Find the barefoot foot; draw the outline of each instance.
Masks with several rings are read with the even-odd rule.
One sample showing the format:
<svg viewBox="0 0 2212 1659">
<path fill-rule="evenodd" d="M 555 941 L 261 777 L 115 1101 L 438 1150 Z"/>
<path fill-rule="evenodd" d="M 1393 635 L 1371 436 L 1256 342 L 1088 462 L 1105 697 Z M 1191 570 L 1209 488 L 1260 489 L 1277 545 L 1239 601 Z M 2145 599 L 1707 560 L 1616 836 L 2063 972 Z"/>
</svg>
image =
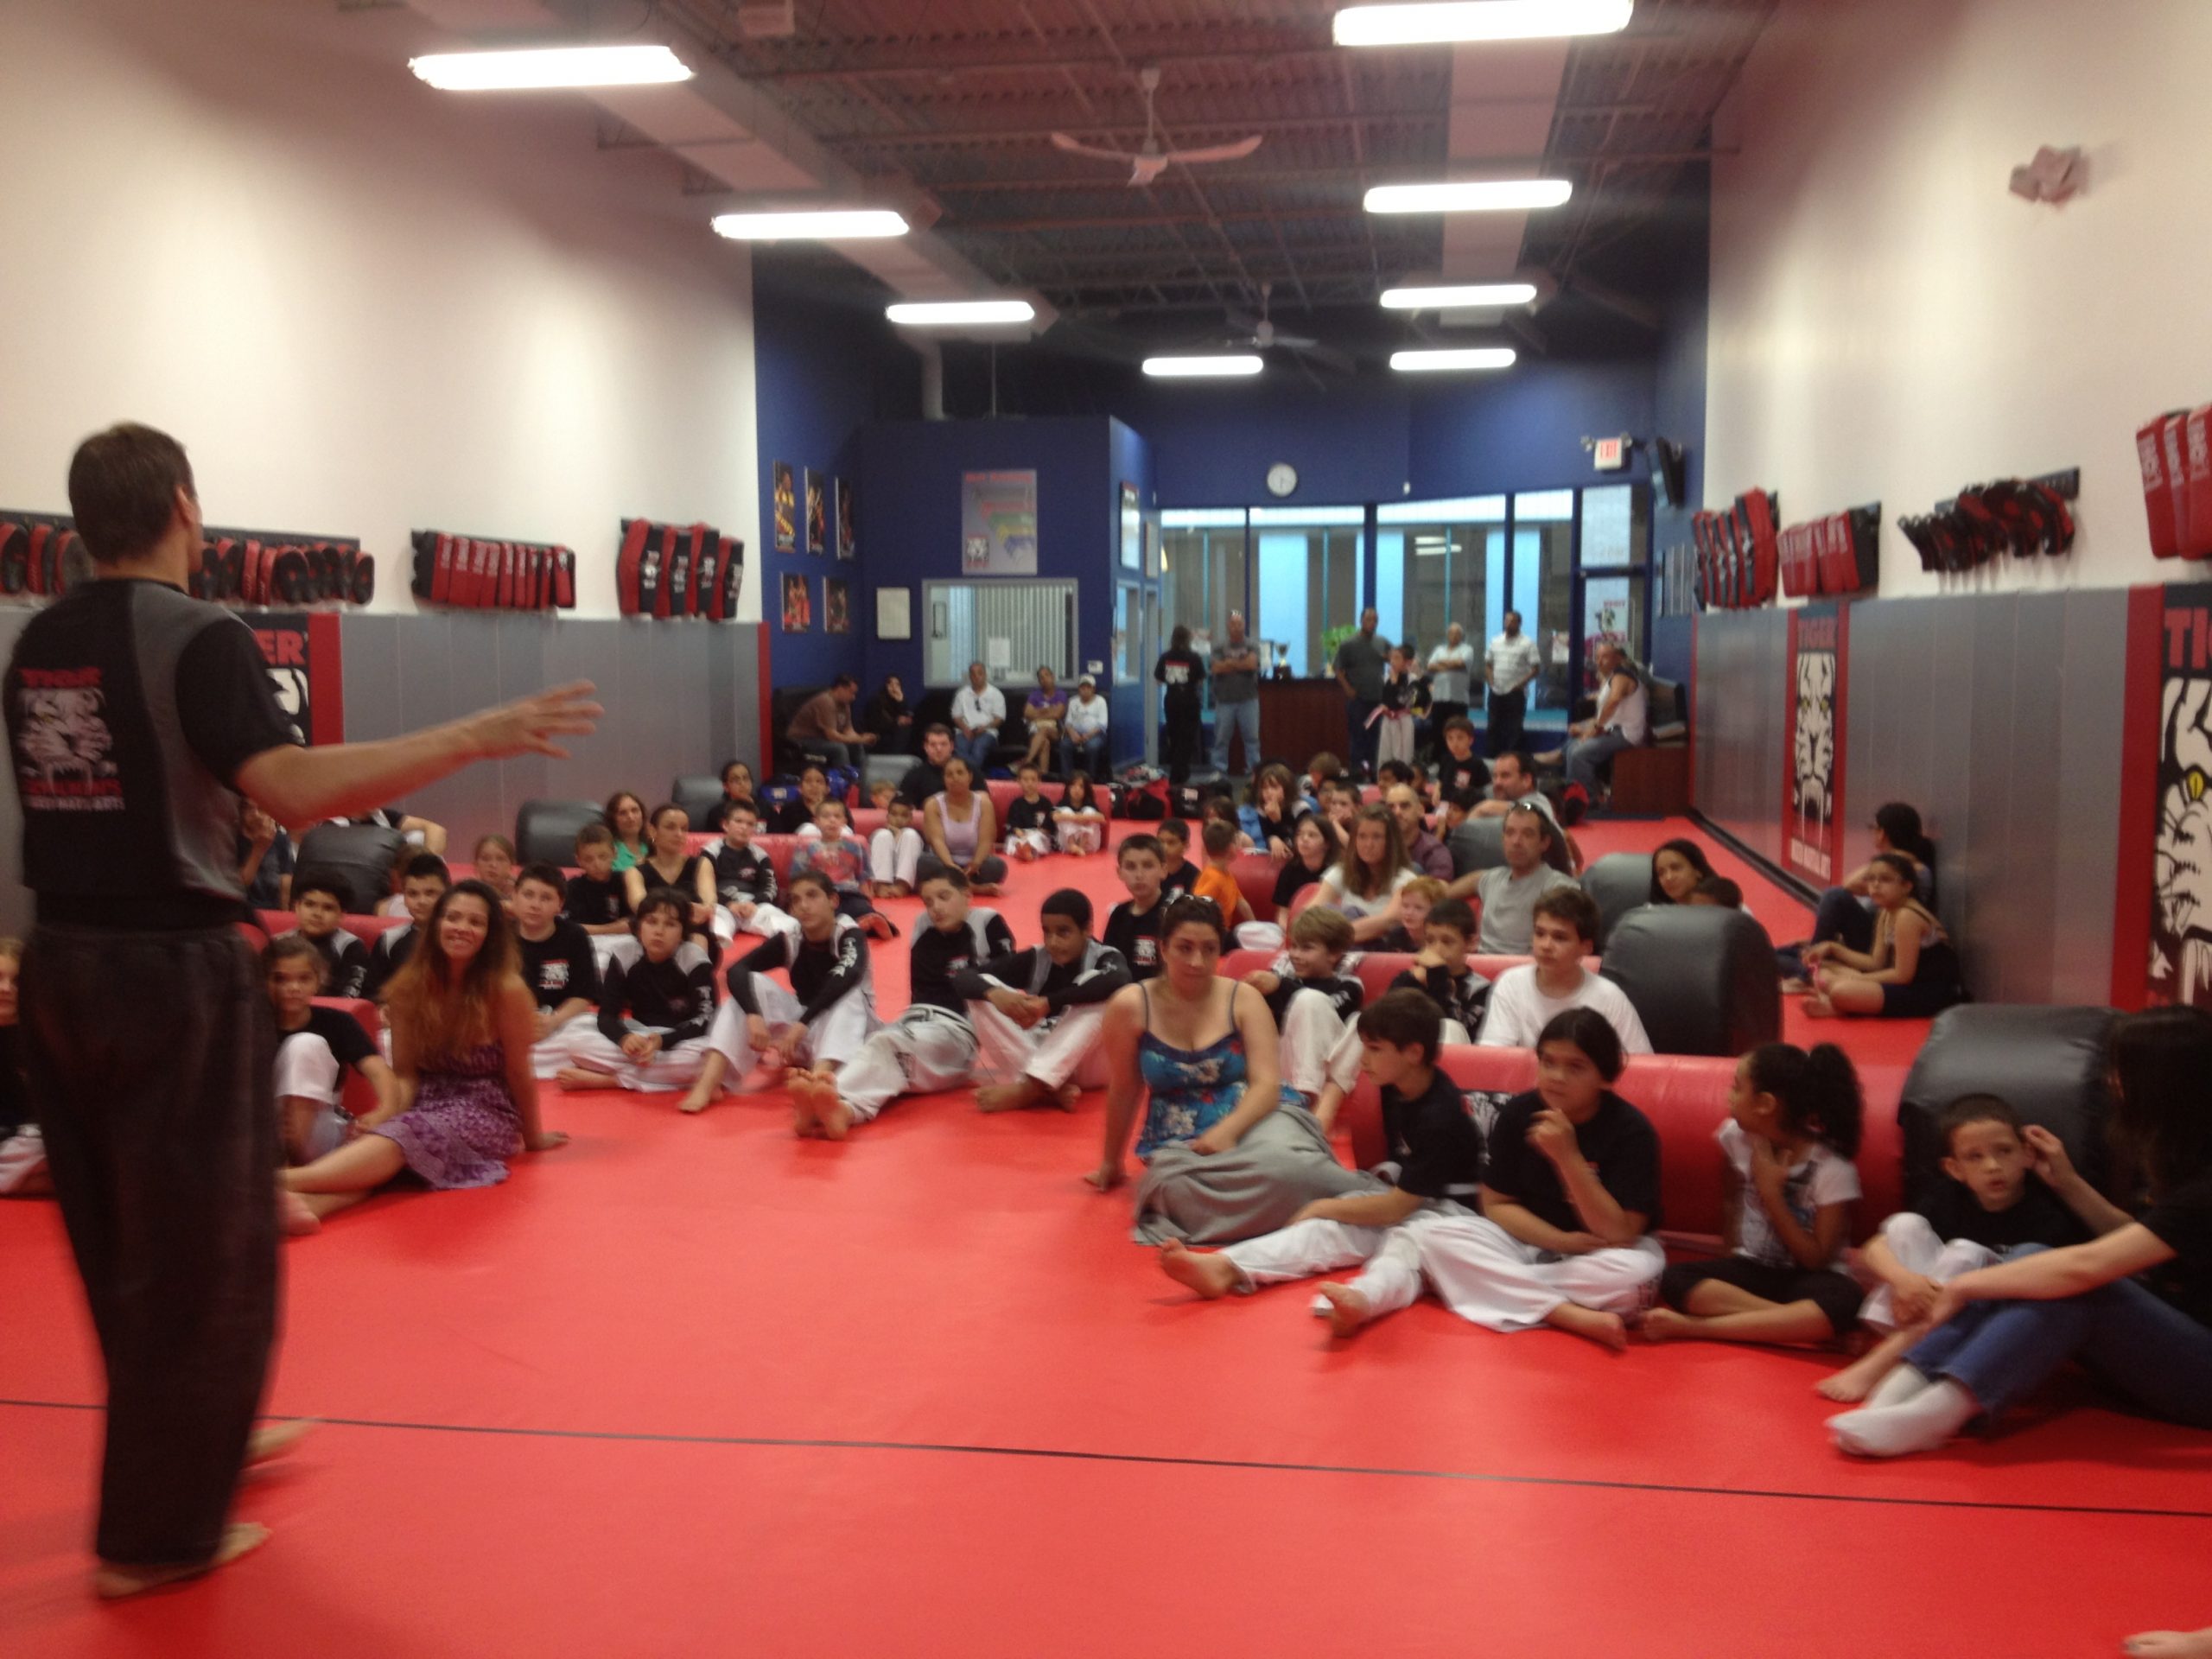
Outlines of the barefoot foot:
<svg viewBox="0 0 2212 1659">
<path fill-rule="evenodd" d="M 833 1084 L 819 1085 L 817 1095 L 819 1133 L 823 1139 L 841 1142 L 847 1137 L 854 1121 L 852 1110 L 842 1099 Z"/>
<path fill-rule="evenodd" d="M 565 1091 L 607 1089 L 615 1086 L 614 1080 L 611 1076 L 578 1067 L 566 1067 L 558 1071 L 555 1079 Z"/>
<path fill-rule="evenodd" d="M 1646 1340 L 1656 1342 L 1685 1338 L 1694 1334 L 1695 1320 L 1671 1308 L 1654 1307 L 1644 1315 L 1639 1327 Z"/>
<path fill-rule="evenodd" d="M 1063 1112 L 1072 1113 L 1076 1109 L 1081 1091 L 1077 1084 L 1071 1082 L 1061 1086 L 1057 1092 L 1055 1103 Z"/>
<path fill-rule="evenodd" d="M 1614 1352 L 1624 1351 L 1629 1339 L 1625 1322 L 1617 1314 L 1586 1308 L 1573 1303 L 1562 1303 L 1548 1314 L 1545 1322 L 1558 1329 L 1587 1338 Z"/>
<path fill-rule="evenodd" d="M 988 1085 L 977 1090 L 978 1110 L 987 1113 L 997 1113 L 1026 1109 L 1038 1103 L 1039 1087 L 1031 1079 L 1025 1077 L 1014 1083 Z"/>
<path fill-rule="evenodd" d="M 246 1462 L 251 1465 L 270 1461 L 288 1452 L 316 1426 L 313 1420 L 289 1420 L 261 1426 L 253 1430 L 250 1437 L 246 1452 Z"/>
<path fill-rule="evenodd" d="M 1368 1319 L 1371 1306 L 1366 1295 L 1349 1286 L 1331 1281 L 1317 1286 L 1317 1295 L 1328 1305 L 1326 1308 L 1315 1308 L 1316 1316 L 1327 1319 L 1333 1336 L 1340 1338 L 1351 1337 Z"/>
<path fill-rule="evenodd" d="M 291 1237 L 312 1236 L 321 1230 L 322 1222 L 308 1200 L 301 1194 L 286 1191 L 280 1193 L 280 1223 L 284 1232 Z"/>
<path fill-rule="evenodd" d="M 687 1114 L 696 1114 L 702 1112 L 714 1103 L 720 1092 L 719 1086 L 706 1088 L 695 1084 L 678 1103 L 679 1111 Z"/>
<path fill-rule="evenodd" d="M 817 1081 L 811 1072 L 797 1072 L 786 1079 L 786 1090 L 791 1103 L 793 1131 L 800 1138 L 818 1138 L 821 1135 L 821 1106 Z"/>
<path fill-rule="evenodd" d="M 1236 1267 L 1226 1256 L 1217 1252 L 1202 1254 L 1192 1251 L 1179 1240 L 1168 1240 L 1160 1247 L 1158 1262 L 1167 1276 L 1206 1299 L 1218 1299 L 1234 1289 L 1238 1280 Z"/>
<path fill-rule="evenodd" d="M 2123 1652 L 2145 1659 L 2212 1659 L 2212 1627 L 2190 1633 L 2164 1630 L 2146 1632 L 2129 1637 L 2123 1644 Z"/>
<path fill-rule="evenodd" d="M 1819 1381 L 1815 1385 L 1815 1392 L 1822 1397 L 1841 1403 L 1862 1402 L 1890 1368 L 1885 1361 L 1877 1360 L 1872 1363 L 1864 1358 Z"/>
<path fill-rule="evenodd" d="M 194 1580 L 238 1559 L 266 1541 L 270 1534 L 266 1527 L 252 1522 L 232 1522 L 226 1529 L 213 1556 L 202 1563 L 162 1566 L 102 1566 L 94 1575 L 95 1593 L 103 1599 L 118 1599 Z"/>
</svg>

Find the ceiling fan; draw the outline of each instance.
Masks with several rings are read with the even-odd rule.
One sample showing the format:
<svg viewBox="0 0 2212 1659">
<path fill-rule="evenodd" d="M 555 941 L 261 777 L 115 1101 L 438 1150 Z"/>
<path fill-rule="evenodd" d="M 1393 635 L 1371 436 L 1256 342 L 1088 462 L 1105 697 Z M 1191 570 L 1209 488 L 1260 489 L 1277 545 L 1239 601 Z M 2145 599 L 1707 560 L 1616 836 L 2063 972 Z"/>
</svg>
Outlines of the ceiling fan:
<svg viewBox="0 0 2212 1659">
<path fill-rule="evenodd" d="M 1352 373 L 1356 365 L 1351 356 L 1323 344 L 1314 337 L 1281 333 L 1269 319 L 1268 309 L 1273 284 L 1270 280 L 1260 283 L 1260 305 L 1256 317 L 1231 308 L 1226 315 L 1232 334 L 1222 343 L 1235 347 L 1263 350 L 1279 347 L 1343 373 Z"/>
<path fill-rule="evenodd" d="M 1154 99 L 1161 74 L 1156 64 L 1141 67 L 1138 77 L 1147 115 L 1145 138 L 1135 153 L 1084 144 L 1065 132 L 1052 131 L 1050 143 L 1065 153 L 1131 165 L 1130 188 L 1142 188 L 1155 182 L 1170 164 L 1198 164 L 1239 160 L 1252 154 L 1262 143 L 1262 135 L 1255 134 L 1229 144 L 1186 149 L 1163 149 L 1158 135 Z"/>
</svg>

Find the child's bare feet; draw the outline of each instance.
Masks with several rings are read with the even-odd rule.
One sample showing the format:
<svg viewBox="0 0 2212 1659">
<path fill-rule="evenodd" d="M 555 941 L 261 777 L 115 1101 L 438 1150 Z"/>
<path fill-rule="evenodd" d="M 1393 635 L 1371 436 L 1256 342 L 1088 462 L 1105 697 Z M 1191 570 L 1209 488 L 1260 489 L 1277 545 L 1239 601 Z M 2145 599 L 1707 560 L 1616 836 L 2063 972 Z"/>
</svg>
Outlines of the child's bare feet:
<svg viewBox="0 0 2212 1659">
<path fill-rule="evenodd" d="M 279 1190 L 280 1224 L 287 1235 L 292 1236 L 311 1236 L 321 1230 L 321 1220 L 304 1196 L 287 1190 Z"/>
<path fill-rule="evenodd" d="M 1655 1342 L 1684 1338 L 1692 1335 L 1695 1321 L 1692 1318 L 1670 1308 L 1655 1307 L 1645 1313 L 1640 1326 L 1643 1338 Z"/>
<path fill-rule="evenodd" d="M 1591 1309 L 1567 1301 L 1554 1308 L 1545 1321 L 1555 1328 L 1586 1338 L 1615 1352 L 1625 1351 L 1629 1339 L 1625 1322 L 1617 1314 Z"/>
<path fill-rule="evenodd" d="M 1834 1018 L 1835 1011 L 1832 1003 L 1824 994 L 1815 992 L 1806 996 L 1802 1005 L 1803 1011 L 1809 1018 Z"/>
<path fill-rule="evenodd" d="M 819 1131 L 823 1138 L 834 1141 L 841 1141 L 847 1137 L 854 1120 L 852 1110 L 842 1099 L 834 1081 L 827 1078 L 817 1078 L 815 1095 Z"/>
<path fill-rule="evenodd" d="M 94 1574 L 94 1592 L 102 1599 L 118 1599 L 195 1579 L 238 1559 L 267 1541 L 270 1534 L 266 1527 L 253 1522 L 232 1522 L 227 1527 L 213 1556 L 205 1562 L 181 1565 L 151 1566 L 103 1565 Z"/>
<path fill-rule="evenodd" d="M 821 1135 L 820 1106 L 817 1081 L 810 1071 L 797 1071 L 786 1079 L 786 1089 L 792 1105 L 792 1122 L 795 1135 L 801 1138 L 817 1138 Z"/>
<path fill-rule="evenodd" d="M 1071 1082 L 1062 1085 L 1057 1092 L 1055 1102 L 1062 1111 L 1072 1113 L 1076 1109 L 1080 1095 L 1080 1090 L 1077 1084 Z"/>
<path fill-rule="evenodd" d="M 1889 1368 L 1888 1358 L 1869 1354 L 1848 1366 L 1820 1380 L 1815 1385 L 1816 1393 L 1827 1399 L 1842 1403 L 1856 1403 L 1865 1400 Z"/>
<path fill-rule="evenodd" d="M 1326 1310 L 1315 1308 L 1316 1316 L 1326 1318 L 1335 1338 L 1348 1338 L 1353 1335 L 1367 1319 L 1370 1312 L 1370 1304 L 1366 1295 L 1348 1285 L 1328 1281 L 1317 1286 L 1317 1294 L 1328 1304 Z"/>
<path fill-rule="evenodd" d="M 1025 1077 L 1012 1083 L 983 1086 L 977 1090 L 977 1109 L 985 1113 L 996 1113 L 1026 1109 L 1040 1103 L 1040 1086 L 1033 1079 Z"/>
<path fill-rule="evenodd" d="M 1202 1254 L 1190 1250 L 1183 1242 L 1172 1239 L 1160 1245 L 1159 1262 L 1166 1275 L 1206 1299 L 1217 1299 L 1228 1294 L 1236 1287 L 1238 1277 L 1234 1264 L 1224 1255 L 1217 1252 Z"/>
<path fill-rule="evenodd" d="M 563 1068 L 556 1073 L 556 1080 L 564 1090 L 573 1091 L 605 1089 L 615 1086 L 613 1078 L 607 1074 L 574 1066 Z"/>
<path fill-rule="evenodd" d="M 702 1079 L 690 1089 L 679 1103 L 679 1110 L 687 1114 L 701 1113 L 714 1103 L 721 1091 L 719 1082 L 710 1084 Z"/>
</svg>

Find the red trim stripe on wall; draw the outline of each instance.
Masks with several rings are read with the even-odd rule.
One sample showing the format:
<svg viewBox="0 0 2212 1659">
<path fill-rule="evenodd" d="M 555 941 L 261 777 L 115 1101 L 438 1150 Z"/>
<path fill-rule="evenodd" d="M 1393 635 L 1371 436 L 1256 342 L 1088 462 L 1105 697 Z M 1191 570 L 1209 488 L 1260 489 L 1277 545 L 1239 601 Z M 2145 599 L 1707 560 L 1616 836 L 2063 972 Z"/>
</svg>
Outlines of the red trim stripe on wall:
<svg viewBox="0 0 2212 1659">
<path fill-rule="evenodd" d="M 340 616 L 336 613 L 317 612 L 308 615 L 308 674 L 312 743 L 318 747 L 343 744 L 346 728 L 344 704 Z"/>
<path fill-rule="evenodd" d="M 2111 998 L 2113 1006 L 2130 1010 L 2143 1008 L 2147 999 L 2153 870 L 2165 590 L 2158 587 L 2138 587 L 2129 591 L 2125 650 L 2125 685 L 2118 804 L 2119 819 Z"/>
</svg>

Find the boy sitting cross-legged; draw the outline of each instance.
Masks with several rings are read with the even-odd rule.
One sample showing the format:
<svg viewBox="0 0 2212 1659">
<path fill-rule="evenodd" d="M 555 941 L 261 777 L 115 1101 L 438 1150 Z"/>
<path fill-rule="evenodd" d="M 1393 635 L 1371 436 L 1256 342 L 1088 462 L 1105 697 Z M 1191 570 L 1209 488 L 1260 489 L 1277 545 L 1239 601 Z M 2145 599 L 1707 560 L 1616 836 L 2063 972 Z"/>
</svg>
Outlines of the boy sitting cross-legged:
<svg viewBox="0 0 2212 1659">
<path fill-rule="evenodd" d="M 1282 1034 L 1283 1079 L 1312 1103 L 1319 1098 L 1327 1080 L 1329 1059 L 1357 1019 L 1365 995 L 1362 981 L 1341 969 L 1352 942 L 1352 923 L 1341 911 L 1312 905 L 1292 922 L 1285 950 L 1268 969 L 1252 970 L 1244 978 L 1265 1000 Z"/>
<path fill-rule="evenodd" d="M 977 1039 L 978 1109 L 988 1113 L 1053 1104 L 1070 1110 L 1079 1090 L 1104 1084 L 1104 1067 L 1096 1048 L 1107 1001 L 1131 980 L 1128 964 L 1117 949 L 1090 938 L 1092 911 L 1089 898 L 1073 888 L 1050 893 L 1040 907 L 1040 945 L 980 964 L 955 977 L 953 988 L 964 998 Z"/>
<path fill-rule="evenodd" d="M 1376 1190 L 1309 1202 L 1288 1228 L 1203 1255 L 1173 1239 L 1161 1248 L 1160 1266 L 1168 1275 L 1210 1299 L 1355 1265 L 1363 1269 L 1350 1283 L 1323 1283 L 1311 1307 L 1339 1336 L 1349 1336 L 1363 1323 L 1413 1304 L 1423 1288 L 1417 1235 L 1427 1216 L 1470 1216 L 1479 1187 L 1483 1141 L 1456 1084 L 1435 1068 L 1441 1021 L 1433 1002 L 1419 992 L 1395 991 L 1378 1000 L 1360 1019 L 1361 1065 L 1380 1087 L 1389 1161 L 1377 1171 L 1387 1183 Z"/>
<path fill-rule="evenodd" d="M 571 1058 L 577 1036 L 592 1029 L 601 988 L 596 951 L 591 938 L 579 925 L 562 915 L 567 885 L 559 868 L 542 862 L 527 865 L 516 878 L 512 911 L 520 973 L 537 1005 L 532 1054 L 533 1074 L 540 1079 L 554 1079 Z"/>
<path fill-rule="evenodd" d="M 963 1082 L 973 1075 L 978 1046 L 967 1001 L 955 983 L 980 963 L 1014 955 L 1016 944 L 1010 929 L 995 910 L 970 906 L 969 880 L 963 870 L 938 863 L 920 887 L 929 925 L 916 929 L 911 951 L 911 1004 L 899 1019 L 873 1032 L 842 1069 L 824 1065 L 787 1074 L 796 1134 L 841 1141 L 855 1124 L 871 1121 L 899 1095 L 932 1092 Z"/>
<path fill-rule="evenodd" d="M 1481 1028 L 1491 989 L 1490 982 L 1469 965 L 1466 954 L 1477 931 L 1473 911 L 1464 900 L 1445 899 L 1428 912 L 1423 928 L 1421 946 L 1414 963 L 1394 978 L 1390 989 L 1413 988 L 1432 998 L 1446 1022 L 1445 1042 L 1463 1045 L 1472 1041 L 1472 1033 Z"/>
</svg>

